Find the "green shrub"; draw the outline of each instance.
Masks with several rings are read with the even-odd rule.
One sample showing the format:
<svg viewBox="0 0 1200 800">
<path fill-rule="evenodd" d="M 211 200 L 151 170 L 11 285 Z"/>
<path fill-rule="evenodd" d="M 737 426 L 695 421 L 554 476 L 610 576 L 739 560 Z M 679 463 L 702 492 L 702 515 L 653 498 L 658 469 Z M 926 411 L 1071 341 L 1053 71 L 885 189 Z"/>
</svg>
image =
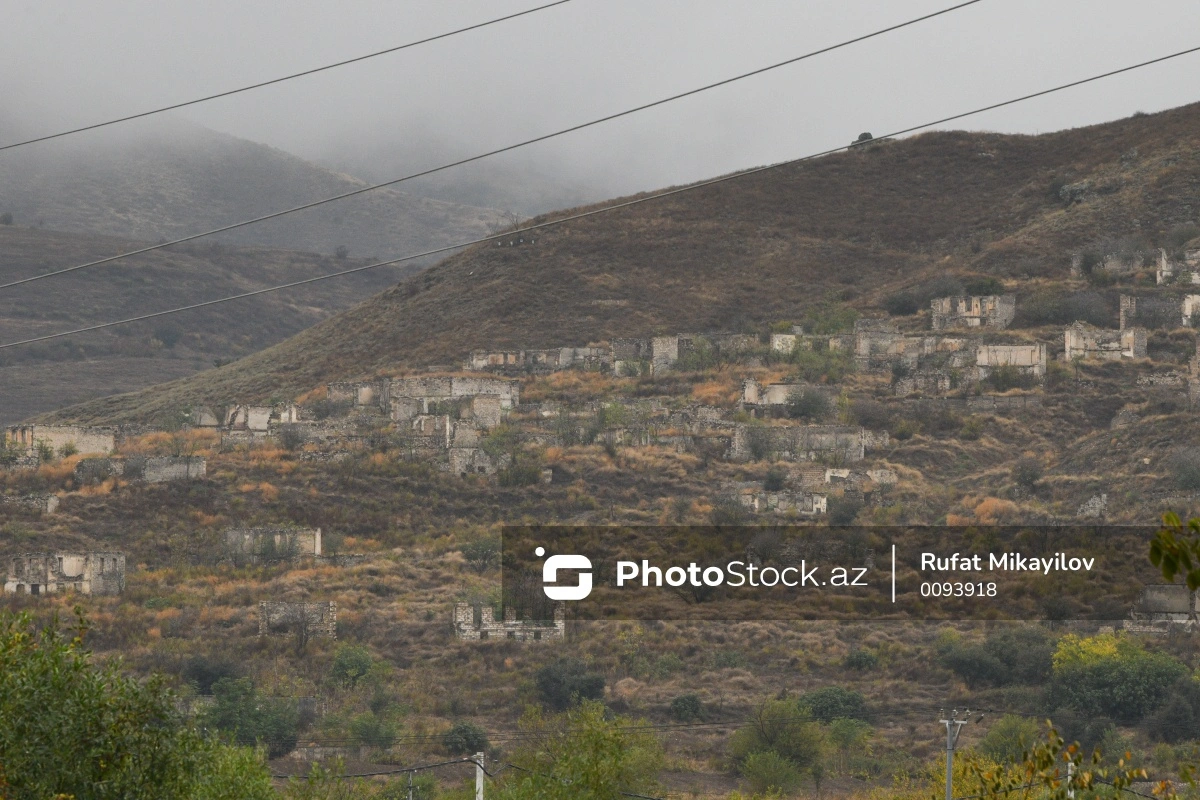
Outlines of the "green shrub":
<svg viewBox="0 0 1200 800">
<path fill-rule="evenodd" d="M 605 685 L 604 676 L 599 673 L 590 671 L 583 661 L 568 658 L 559 660 L 538 670 L 535 676 L 535 684 L 542 702 L 548 707 L 557 711 L 562 711 L 583 700 L 599 700 L 603 698 Z"/>
<path fill-rule="evenodd" d="M 976 276 L 971 277 L 964 281 L 964 293 L 973 296 L 984 296 L 999 295 L 1004 293 L 1004 286 L 1002 282 L 996 278 L 991 276 Z"/>
<path fill-rule="evenodd" d="M 688 722 L 701 719 L 703 715 L 703 705 L 699 695 L 692 693 L 678 696 L 671 701 L 669 711 L 672 718 L 682 722 Z"/>
<path fill-rule="evenodd" d="M 451 728 L 443 737 L 443 744 L 451 755 L 470 755 L 480 752 L 486 751 L 489 746 L 488 737 L 483 729 L 469 721 L 459 720 L 454 723 Z"/>
<path fill-rule="evenodd" d="M 1013 389 L 1029 389 L 1037 385 L 1038 381 L 1037 376 L 1025 371 L 1014 365 L 1002 365 L 992 369 L 983 383 L 998 392 L 1006 392 Z"/>
<path fill-rule="evenodd" d="M 786 472 L 778 467 L 772 467 L 767 471 L 763 484 L 766 491 L 776 492 L 780 491 L 784 488 L 786 477 Z"/>
<path fill-rule="evenodd" d="M 1024 752 L 1030 749 L 1040 736 L 1040 726 L 1036 721 L 1030 718 L 1014 715 L 1005 715 L 992 722 L 986 734 L 977 746 L 978 752 L 999 763 L 1018 762 Z"/>
<path fill-rule="evenodd" d="M 397 739 L 397 730 L 395 725 L 372 712 L 366 712 L 355 717 L 351 722 L 349 728 L 351 734 L 356 741 L 367 746 L 386 748 L 391 747 Z"/>
<path fill-rule="evenodd" d="M 907 316 L 917 314 L 921 307 L 919 300 L 916 294 L 910 291 L 905 291 L 889 295 L 883 302 L 884 309 L 892 316 Z"/>
<path fill-rule="evenodd" d="M 500 556 L 500 542 L 494 538 L 486 537 L 480 537 L 469 542 L 463 546 L 461 552 L 469 567 L 478 574 L 482 574 L 498 564 Z"/>
<path fill-rule="evenodd" d="M 813 383 L 836 383 L 854 370 L 854 363 L 851 354 L 837 350 L 798 350 L 793 353 L 792 359 L 796 368 L 796 377 L 803 381 Z"/>
<path fill-rule="evenodd" d="M 808 692 L 801 696 L 799 705 L 809 709 L 815 719 L 827 723 L 839 718 L 845 718 L 865 720 L 867 716 L 865 701 L 861 693 L 838 686 L 828 686 Z"/>
<path fill-rule="evenodd" d="M 1027 492 L 1032 492 L 1043 475 L 1042 463 L 1037 459 L 1032 457 L 1021 457 L 1014 466 L 1012 470 L 1012 481 Z"/>
<path fill-rule="evenodd" d="M 730 739 L 729 752 L 733 762 L 743 774 L 747 760 L 756 753 L 771 752 L 791 763 L 798 770 L 803 771 L 819 760 L 824 742 L 824 737 L 819 725 L 813 721 L 804 708 L 789 700 L 770 700 L 763 703 L 752 712 L 748 724 L 736 731 Z"/>
<path fill-rule="evenodd" d="M 879 661 L 878 656 L 874 653 L 868 650 L 856 648 L 849 652 L 843 662 L 845 667 L 859 671 L 866 671 L 873 670 L 878 667 Z"/>
<path fill-rule="evenodd" d="M 828 520 L 830 525 L 849 525 L 853 523 L 864 506 L 863 501 L 856 496 L 848 497 L 830 497 L 827 501 Z"/>
<path fill-rule="evenodd" d="M 777 793 L 792 794 L 799 788 L 802 776 L 801 770 L 790 760 L 771 750 L 767 750 L 750 754 L 742 764 L 741 773 L 755 793 L 760 794 Z"/>
<path fill-rule="evenodd" d="M 296 704 L 288 699 L 267 697 L 258 692 L 250 678 L 221 678 L 212 685 L 214 703 L 199 717 L 203 725 L 230 733 L 235 743 L 245 746 L 265 745 L 270 758 L 278 758 L 292 751 L 297 741 L 299 716 Z"/>
<path fill-rule="evenodd" d="M 230 660 L 202 655 L 198 655 L 190 658 L 185 661 L 181 671 L 181 677 L 194 688 L 199 695 L 206 696 L 212 694 L 214 684 L 221 679 L 240 677 L 241 671 L 237 665 Z"/>
<path fill-rule="evenodd" d="M 790 418 L 811 421 L 818 421 L 824 419 L 830 414 L 832 407 L 828 397 L 824 394 L 818 391 L 810 389 L 806 390 L 796 389 L 789 394 L 786 406 L 787 413 Z"/>
<path fill-rule="evenodd" d="M 1131 647 L 1109 656 L 1070 663 L 1054 669 L 1053 693 L 1062 703 L 1081 711 L 1095 712 L 1126 724 L 1137 722 L 1160 707 L 1178 680 L 1188 672 L 1187 667 L 1166 654 L 1149 652 Z"/>
<path fill-rule="evenodd" d="M 332 681 L 340 686 L 353 687 L 370 672 L 375 661 L 366 647 L 357 645 L 342 644 L 337 647 L 330 668 L 329 674 Z"/>
</svg>

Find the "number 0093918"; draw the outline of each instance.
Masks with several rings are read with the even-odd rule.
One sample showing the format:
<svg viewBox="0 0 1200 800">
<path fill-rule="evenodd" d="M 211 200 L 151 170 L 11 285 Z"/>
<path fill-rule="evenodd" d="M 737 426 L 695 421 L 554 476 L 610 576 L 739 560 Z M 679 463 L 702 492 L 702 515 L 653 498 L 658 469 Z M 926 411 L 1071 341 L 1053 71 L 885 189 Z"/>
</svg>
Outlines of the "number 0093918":
<svg viewBox="0 0 1200 800">
<path fill-rule="evenodd" d="M 993 582 L 984 583 L 980 582 L 923 582 L 920 587 L 921 597 L 995 597 L 997 593 L 997 585 Z"/>
</svg>

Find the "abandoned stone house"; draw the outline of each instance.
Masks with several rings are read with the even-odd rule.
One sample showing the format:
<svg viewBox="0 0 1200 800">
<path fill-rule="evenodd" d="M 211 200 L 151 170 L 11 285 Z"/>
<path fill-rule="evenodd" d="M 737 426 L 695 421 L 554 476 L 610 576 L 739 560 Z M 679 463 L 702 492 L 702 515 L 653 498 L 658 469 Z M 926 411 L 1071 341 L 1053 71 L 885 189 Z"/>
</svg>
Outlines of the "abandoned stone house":
<svg viewBox="0 0 1200 800">
<path fill-rule="evenodd" d="M 898 396 L 905 396 L 913 394 L 940 395 L 951 391 L 955 383 L 953 374 L 945 370 L 931 369 L 919 369 L 909 374 L 896 377 L 893 382 L 893 393 Z"/>
<path fill-rule="evenodd" d="M 819 392 L 831 400 L 832 390 L 802 383 L 779 383 L 763 385 L 751 378 L 743 380 L 741 401 L 743 406 L 780 406 L 787 405 L 795 395 L 801 395 L 811 392 Z"/>
<path fill-rule="evenodd" d="M 546 373 L 574 368 L 597 371 L 610 367 L 612 363 L 612 348 L 598 346 L 566 347 L 537 350 L 525 349 L 498 351 L 473 351 L 464 364 L 464 369 L 471 371 L 489 371 L 505 373 Z"/>
<path fill-rule="evenodd" d="M 500 410 L 508 411 L 519 405 L 519 381 L 513 379 L 469 376 L 423 376 L 392 379 L 386 391 L 385 406 L 394 420 L 409 419 L 418 415 L 433 413 L 439 404 L 453 404 L 461 409 L 474 398 L 495 397 Z M 480 400 L 479 413 L 487 415 L 486 400 Z M 475 413 L 476 406 L 471 405 L 471 412 Z"/>
<path fill-rule="evenodd" d="M 335 601 L 321 602 L 284 602 L 262 601 L 259 605 L 259 636 L 276 635 L 294 635 L 306 638 L 323 638 L 336 639 L 337 606 Z"/>
<path fill-rule="evenodd" d="M 282 560 L 306 556 L 322 556 L 322 528 L 305 528 L 282 526 L 271 527 L 231 528 L 223 532 L 223 545 L 227 555 L 236 559 L 242 559 L 252 562 Z"/>
<path fill-rule="evenodd" d="M 791 353 L 799 346 L 804 347 L 802 343 L 806 341 L 804 335 L 803 330 L 801 326 L 792 326 L 791 332 L 783 333 L 771 333 L 769 340 L 769 349 L 773 352 Z M 811 348 L 811 342 L 808 342 L 808 347 Z"/>
<path fill-rule="evenodd" d="M 974 328 L 981 327 L 985 328 L 1002 329 L 1007 327 L 1015 317 L 1016 307 L 1015 294 L 984 296 L 956 296 L 936 298 L 931 301 L 931 325 L 934 331 L 957 327 Z"/>
<path fill-rule="evenodd" d="M 5 593 L 37 595 L 67 591 L 93 595 L 119 595 L 125 587 L 125 555 L 118 552 L 99 551 L 86 553 L 58 552 L 24 553 L 9 558 L 7 577 L 4 588 Z"/>
<path fill-rule="evenodd" d="M 96 453 L 107 454 L 115 450 L 115 433 L 113 429 L 72 426 L 42 425 L 20 425 L 7 427 L 5 434 L 5 442 L 8 447 L 24 451 L 36 456 L 39 446 L 48 447 L 56 453 L 62 453 L 73 449 L 76 453 L 92 454 Z"/>
<path fill-rule="evenodd" d="M 1045 376 L 1047 363 L 1047 348 L 1045 343 L 1038 343 L 1014 345 L 982 344 L 977 346 L 975 351 L 977 376 L 978 380 L 985 380 L 996 368 L 1009 367 L 1040 378 Z"/>
<path fill-rule="evenodd" d="M 835 463 L 863 461 L 867 450 L 887 446 L 888 434 L 884 432 L 875 433 L 860 427 L 828 425 L 747 425 L 739 424 L 734 426 L 728 458 L 735 461 L 758 460 L 769 457 L 790 461 L 823 461 Z"/>
<path fill-rule="evenodd" d="M 454 607 L 454 634 L 459 639 L 476 641 L 487 640 L 543 641 L 565 639 L 565 613 L 562 604 L 556 604 L 553 620 L 518 620 L 511 609 L 506 609 L 502 621 L 497 621 L 492 607 L 488 605 L 464 603 L 456 603 Z"/>
<path fill-rule="evenodd" d="M 1140 595 L 1131 608 L 1129 618 L 1125 623 L 1125 628 L 1132 631 L 1153 632 L 1166 629 L 1173 625 L 1190 625 L 1194 623 L 1200 606 L 1197 602 L 1196 593 L 1190 592 L 1187 586 L 1182 584 L 1153 584 L 1144 587 Z"/>
<path fill-rule="evenodd" d="M 1077 321 L 1066 328 L 1064 335 L 1065 350 L 1063 358 L 1068 361 L 1075 358 L 1109 360 L 1145 358 L 1147 354 L 1147 331 L 1143 328 L 1130 328 L 1123 330 L 1104 330 L 1083 322 Z"/>
<path fill-rule="evenodd" d="M 28 494 L 26 495 L 0 495 L 0 505 L 18 506 L 40 511 L 47 514 L 53 514 L 59 506 L 61 500 L 54 494 Z"/>
<path fill-rule="evenodd" d="M 336 382 L 326 385 L 326 400 L 335 404 L 346 404 L 358 407 L 369 408 L 375 408 L 382 412 L 387 408 L 388 382 L 382 378 L 378 380 L 359 382 Z"/>
<path fill-rule="evenodd" d="M 1164 248 L 1160 248 L 1157 265 L 1156 276 L 1157 284 L 1181 283 L 1188 284 L 1200 284 L 1200 250 L 1185 251 L 1181 261 L 1172 260 Z"/>
<path fill-rule="evenodd" d="M 804 492 L 788 491 L 761 491 L 754 488 L 737 492 L 737 500 L 742 506 L 753 513 L 774 513 L 784 515 L 809 516 L 819 516 L 827 513 L 827 499 L 825 495 Z"/>
<path fill-rule="evenodd" d="M 1137 327 L 1153 329 L 1157 328 L 1194 327 L 1196 314 L 1200 309 L 1200 295 L 1192 294 L 1179 297 L 1141 297 L 1122 294 L 1119 301 L 1119 330 Z"/>
<path fill-rule="evenodd" d="M 130 481 L 153 483 L 204 478 L 206 474 L 206 459 L 199 457 L 156 456 L 152 457 L 132 456 L 124 457 L 84 458 L 77 463 L 74 472 L 75 480 L 81 484 L 94 483 L 118 476 Z"/>
<path fill-rule="evenodd" d="M 258 434 L 264 434 L 270 430 L 273 425 L 295 423 L 300 420 L 300 412 L 297 406 L 290 404 L 278 406 L 256 406 L 239 404 L 228 407 L 224 414 L 223 426 L 231 431 L 247 431 Z"/>
</svg>

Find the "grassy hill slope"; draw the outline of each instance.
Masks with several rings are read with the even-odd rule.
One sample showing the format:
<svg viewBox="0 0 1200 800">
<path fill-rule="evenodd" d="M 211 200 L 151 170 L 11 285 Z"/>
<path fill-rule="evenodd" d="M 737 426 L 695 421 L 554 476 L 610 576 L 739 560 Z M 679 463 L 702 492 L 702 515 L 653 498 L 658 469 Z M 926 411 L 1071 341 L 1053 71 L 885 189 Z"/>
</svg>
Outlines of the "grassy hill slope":
<svg viewBox="0 0 1200 800">
<path fill-rule="evenodd" d="M 534 242 L 513 246 L 483 246 L 464 252 L 275 347 L 213 372 L 137 394 L 100 401 L 62 412 L 58 417 L 94 421 L 145 418 L 197 399 L 257 398 L 300 392 L 326 381 L 397 368 L 456 362 L 473 348 L 581 344 L 591 340 L 669 331 L 754 329 L 776 320 L 797 319 L 820 303 L 845 302 L 871 314 L 887 296 L 943 273 L 983 273 L 1033 286 L 1043 278 L 1066 278 L 1070 252 L 1101 240 L 1133 235 L 1152 241 L 1173 225 L 1194 219 L 1200 199 L 1200 104 L 1095 126 L 1036 136 L 943 131 L 869 146 L 540 231 Z M 1066 205 L 1059 190 L 1065 185 L 1081 185 L 1079 201 Z"/>
</svg>

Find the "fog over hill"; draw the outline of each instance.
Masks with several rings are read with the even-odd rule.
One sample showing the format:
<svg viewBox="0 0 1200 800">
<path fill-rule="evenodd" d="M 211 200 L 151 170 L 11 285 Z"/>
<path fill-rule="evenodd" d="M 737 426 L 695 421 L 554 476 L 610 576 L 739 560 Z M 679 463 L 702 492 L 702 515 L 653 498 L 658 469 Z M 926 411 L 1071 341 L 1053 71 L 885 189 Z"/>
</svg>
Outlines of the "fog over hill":
<svg viewBox="0 0 1200 800">
<path fill-rule="evenodd" d="M 992 275 L 1017 287 L 1018 302 L 1047 280 L 1066 280 L 1071 252 L 1100 241 L 1130 236 L 1149 247 L 1173 225 L 1195 221 L 1200 204 L 1200 104 L 1041 136 L 941 131 L 864 147 L 547 229 L 526 245 L 474 247 L 277 346 L 201 376 L 63 411 L 55 418 L 106 421 L 152 418 L 195 400 L 249 400 L 303 392 L 324 382 L 395 369 L 457 363 L 473 348 L 581 345 L 594 340 L 672 331 L 761 330 L 773 322 L 795 320 L 822 303 L 846 303 L 868 314 L 882 314 L 881 303 L 892 294 L 944 273 Z M 1080 185 L 1075 202 L 1065 203 L 1061 188 Z"/>
<path fill-rule="evenodd" d="M 0 153 L 0 213 L 11 213 L 17 224 L 77 232 L 89 232 L 146 241 L 178 238 L 365 187 L 365 181 L 316 165 L 281 150 L 176 119 L 157 119 Z M 342 247 L 357 256 L 396 257 L 480 236 L 501 219 L 495 210 L 420 197 L 400 189 L 383 189 L 325 206 L 213 236 L 212 241 L 332 254 Z M 0 119 L 5 142 L 20 138 L 24 128 Z"/>
</svg>

